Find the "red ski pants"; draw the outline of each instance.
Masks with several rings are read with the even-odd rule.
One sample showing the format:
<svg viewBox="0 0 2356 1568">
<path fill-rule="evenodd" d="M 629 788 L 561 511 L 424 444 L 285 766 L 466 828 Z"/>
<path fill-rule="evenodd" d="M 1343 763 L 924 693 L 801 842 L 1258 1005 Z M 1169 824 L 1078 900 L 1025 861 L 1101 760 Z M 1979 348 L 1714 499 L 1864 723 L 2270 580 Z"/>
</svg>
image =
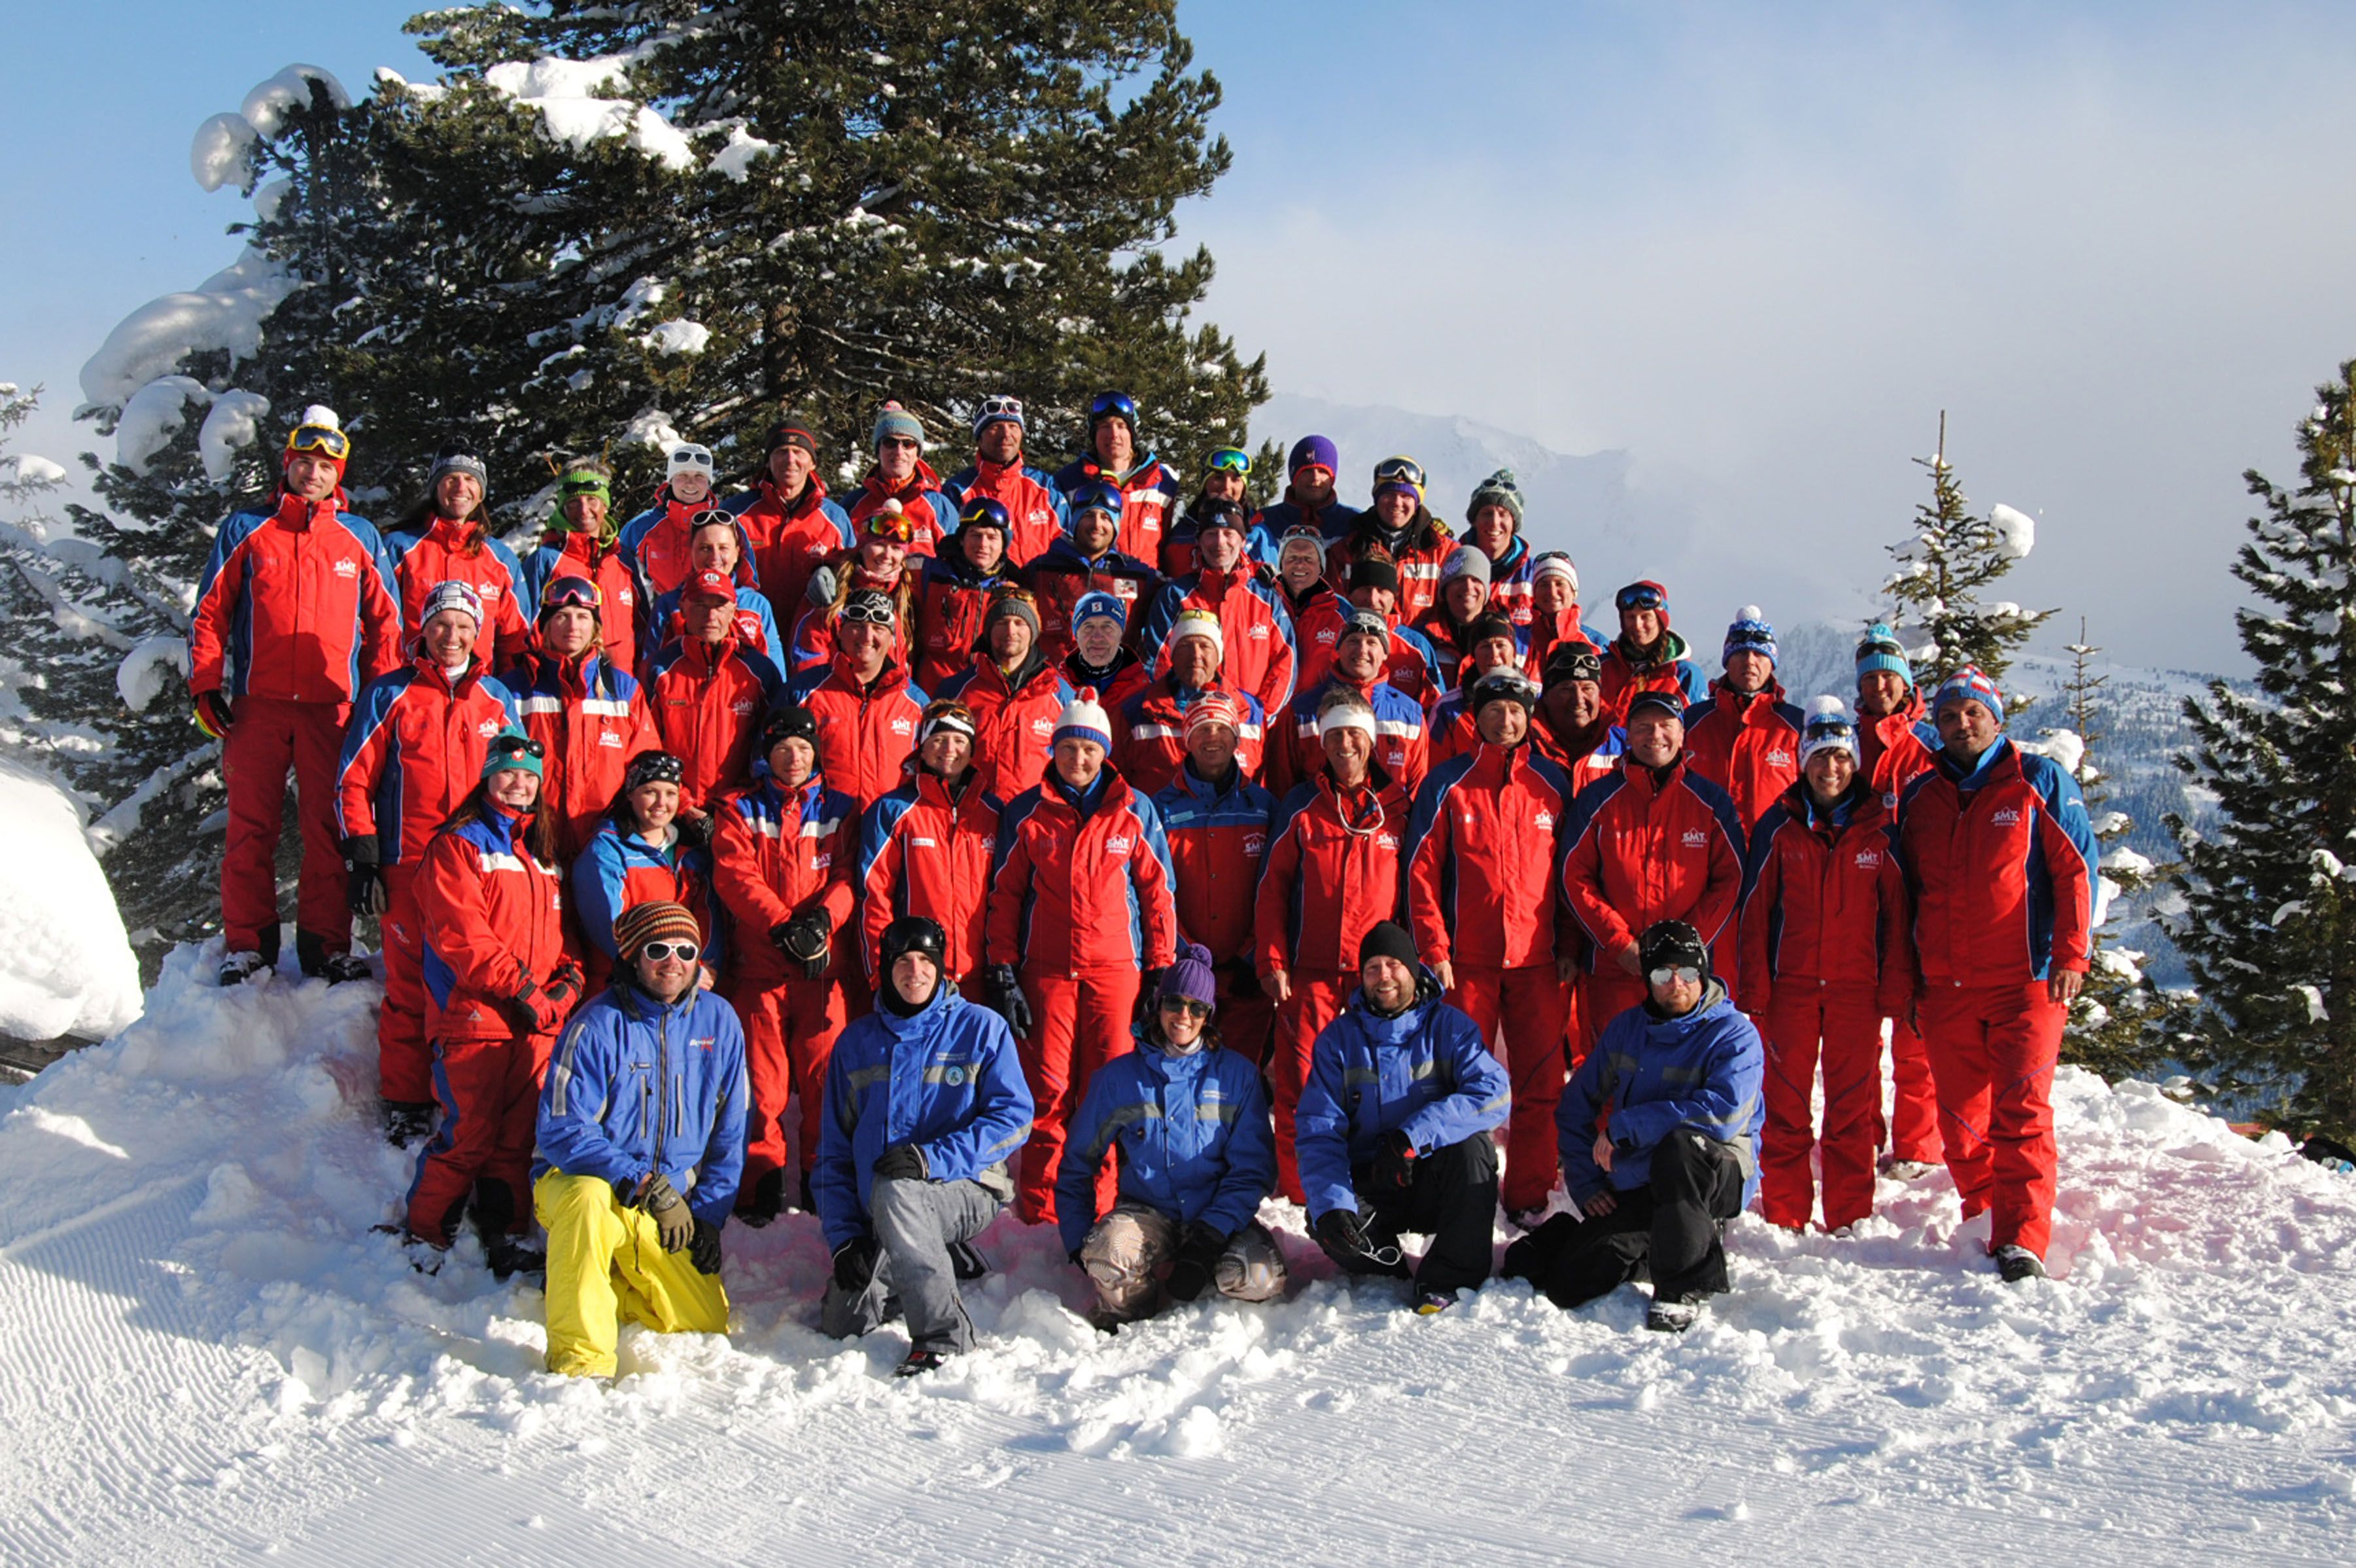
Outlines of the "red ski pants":
<svg viewBox="0 0 2356 1568">
<path fill-rule="evenodd" d="M 1500 1197 L 1508 1212 L 1545 1206 L 1559 1169 L 1555 1115 L 1567 1077 L 1562 1039 L 1569 1010 L 1564 988 L 1551 962 L 1514 968 L 1457 965 L 1448 1001 L 1473 1018 L 1490 1051 L 1507 1068 L 1514 1098 L 1505 1140 L 1505 1164 Z"/>
<path fill-rule="evenodd" d="M 424 1020 L 426 999 L 422 966 L 423 929 L 417 893 L 417 867 L 405 863 L 382 868 L 390 907 L 380 920 L 386 992 L 379 1019 L 380 1096 L 389 1101 L 422 1104 L 434 1099 L 432 1052 L 427 1042 Z"/>
<path fill-rule="evenodd" d="M 1919 999 L 1918 1012 L 1935 1079 L 1947 1163 L 1960 1191 L 1965 1219 L 1992 1209 L 1991 1250 L 2016 1243 L 2043 1258 L 2051 1239 L 2051 1213 L 2058 1185 L 2057 1150 L 2050 1093 L 2068 1008 L 2050 999 L 2044 980 L 1995 987 L 1927 986 Z"/>
<path fill-rule="evenodd" d="M 1592 1051 L 1603 1029 L 1621 1013 L 1645 1001 L 1649 994 L 1645 981 L 1621 969 L 1616 963 L 1607 960 L 1604 968 L 1580 976 L 1582 995 L 1580 1016 L 1583 1042 L 1578 1055 L 1582 1061 Z"/>
<path fill-rule="evenodd" d="M 1245 965 L 1222 964 L 1215 968 L 1217 1010 L 1216 1022 L 1224 1049 L 1233 1051 L 1257 1065 L 1263 1065 L 1269 1057 L 1276 1005 L 1255 982 L 1243 991 Z"/>
<path fill-rule="evenodd" d="M 1830 1230 L 1861 1220 L 1872 1211 L 1874 1165 L 1880 1136 L 1880 1015 L 1871 986 L 1842 986 L 1792 980 L 1776 983 L 1762 1023 L 1765 1039 L 1765 1114 L 1760 1164 L 1762 1212 L 1770 1222 L 1795 1230 L 1807 1225 L 1816 1204 L 1810 1151 L 1821 1147 L 1824 1224 Z M 1815 1136 L 1813 1096 L 1820 1064 L 1826 1099 L 1821 1140 Z"/>
<path fill-rule="evenodd" d="M 1294 970 L 1287 973 L 1291 995 L 1277 1007 L 1273 1039 L 1266 1072 L 1272 1089 L 1280 1190 L 1291 1203 L 1304 1202 L 1295 1154 L 1295 1118 L 1317 1036 L 1342 1013 L 1360 980 L 1357 971 Z"/>
<path fill-rule="evenodd" d="M 798 1088 L 800 1094 L 800 1168 L 805 1173 L 814 1167 L 819 1141 L 824 1083 L 833 1048 L 849 1019 L 845 989 L 840 981 L 795 977 L 760 986 L 738 982 L 730 997 L 744 1029 L 751 1102 L 742 1191 L 749 1195 L 763 1176 L 786 1168 L 788 1153 L 787 1121 L 789 1098 Z"/>
<path fill-rule="evenodd" d="M 521 1232 L 530 1220 L 529 1171 L 534 1147 L 539 1092 L 554 1040 L 551 1036 L 529 1035 L 499 1040 L 438 1040 L 431 1047 L 432 1095 L 442 1110 L 437 1130 L 422 1153 L 408 1197 L 407 1229 L 413 1234 L 442 1246 L 451 1242 L 451 1225 L 478 1179 L 505 1182 L 513 1200 L 511 1231 Z"/>
<path fill-rule="evenodd" d="M 275 865 L 290 767 L 295 778 L 302 852 L 296 906 L 297 930 L 316 935 L 327 953 L 348 951 L 351 927 L 343 862 L 335 826 L 337 775 L 348 705 L 301 702 L 247 695 L 234 700 L 234 720 L 222 748 L 229 814 L 220 877 L 225 945 L 228 952 L 256 951 L 268 930 L 274 939 L 278 918 Z"/>
<path fill-rule="evenodd" d="M 1096 1068 L 1132 1048 L 1131 1019 L 1141 984 L 1141 974 L 1132 967 L 1089 968 L 1077 976 L 1023 971 L 1021 983 L 1032 1013 L 1032 1029 L 1018 1049 L 1034 1103 L 1033 1133 L 1023 1153 L 1017 1200 L 1018 1215 L 1028 1224 L 1055 1223 L 1055 1183 L 1061 1162 L 1068 1121 Z M 1096 1213 L 1107 1212 L 1116 1197 L 1117 1169 L 1109 1151 L 1097 1179 Z"/>
<path fill-rule="evenodd" d="M 1936 1165 L 1944 1159 L 1936 1091 L 1927 1051 L 1921 1034 L 1901 1019 L 1894 1022 L 1890 1041 L 1893 1104 L 1887 1131 L 1890 1149 L 1894 1158 Z"/>
</svg>

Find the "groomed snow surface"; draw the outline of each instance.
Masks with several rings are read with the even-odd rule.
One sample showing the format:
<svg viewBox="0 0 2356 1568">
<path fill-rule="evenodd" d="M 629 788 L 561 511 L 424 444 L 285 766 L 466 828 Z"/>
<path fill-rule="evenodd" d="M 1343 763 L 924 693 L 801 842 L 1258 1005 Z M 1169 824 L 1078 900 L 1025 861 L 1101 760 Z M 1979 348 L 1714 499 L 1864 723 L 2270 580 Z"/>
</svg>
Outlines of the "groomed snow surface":
<svg viewBox="0 0 2356 1568">
<path fill-rule="evenodd" d="M 1856 1240 L 1783 1236 L 1747 1215 L 1730 1228 L 1737 1286 L 1683 1339 L 1646 1334 L 1637 1290 L 1571 1315 L 1505 1283 L 1431 1320 L 1407 1314 L 1390 1284 L 1341 1285 L 1280 1204 L 1297 1293 L 1274 1307 L 1196 1306 L 1107 1339 L 1082 1321 L 1083 1288 L 1050 1233 L 1002 1220 L 982 1241 L 998 1270 L 971 1293 L 984 1348 L 927 1381 L 895 1382 L 896 1333 L 844 1347 L 813 1329 L 827 1253 L 809 1218 L 726 1232 L 735 1328 L 729 1339 L 626 1334 L 615 1388 L 546 1377 L 538 1291 L 492 1283 L 471 1241 L 430 1278 L 369 1227 L 391 1217 L 411 1169 L 373 1131 L 372 985 L 329 989 L 285 973 L 231 993 L 212 989 L 213 950 L 173 955 L 141 1022 L 0 1097 L 0 1562 L 587 1563 L 849 1563 L 1907 1562 L 2068 1564 L 2348 1561 L 2356 1412 L 2355 1184 L 2137 1087 L 2065 1072 L 2058 1087 L 2063 1172 L 2051 1283 L 1998 1285 L 1944 1175 L 1881 1186 L 1879 1213 Z"/>
</svg>

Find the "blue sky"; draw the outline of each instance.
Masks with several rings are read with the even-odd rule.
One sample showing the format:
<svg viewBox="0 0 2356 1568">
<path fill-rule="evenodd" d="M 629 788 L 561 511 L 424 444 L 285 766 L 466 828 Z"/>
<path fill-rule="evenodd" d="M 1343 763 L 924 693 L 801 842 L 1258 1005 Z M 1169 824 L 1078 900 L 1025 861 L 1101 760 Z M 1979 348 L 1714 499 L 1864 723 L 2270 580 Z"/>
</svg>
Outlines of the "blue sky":
<svg viewBox="0 0 2356 1568">
<path fill-rule="evenodd" d="M 1731 572 L 1765 551 L 1821 560 L 1823 574 L 1869 591 L 1921 487 L 1909 456 L 1927 452 L 1941 407 L 1969 494 L 2041 516 L 2040 550 L 2016 577 L 2021 600 L 2091 613 L 2096 638 L 2135 661 L 2216 668 L 2229 659 L 2243 467 L 2285 471 L 2308 389 L 2356 347 L 2355 9 L 2341 5 L 1287 4 L 1184 0 L 1181 19 L 1227 93 L 1217 124 L 1236 148 L 1234 173 L 1181 219 L 1221 263 L 1208 312 L 1290 391 L 1479 419 L 1570 452 L 1626 449 L 1641 489 L 1695 516 Z M 62 413 L 80 362 L 127 310 L 225 264 L 238 199 L 199 191 L 186 169 L 194 126 L 292 59 L 325 65 L 358 91 L 377 64 L 427 69 L 400 30 L 409 2 L 249 0 L 234 8 L 97 0 L 17 16 L 0 70 L 0 197 L 19 220 L 0 256 L 0 377 L 47 381 Z M 1848 609 L 1832 602 L 1790 606 L 1792 617 Z"/>
</svg>

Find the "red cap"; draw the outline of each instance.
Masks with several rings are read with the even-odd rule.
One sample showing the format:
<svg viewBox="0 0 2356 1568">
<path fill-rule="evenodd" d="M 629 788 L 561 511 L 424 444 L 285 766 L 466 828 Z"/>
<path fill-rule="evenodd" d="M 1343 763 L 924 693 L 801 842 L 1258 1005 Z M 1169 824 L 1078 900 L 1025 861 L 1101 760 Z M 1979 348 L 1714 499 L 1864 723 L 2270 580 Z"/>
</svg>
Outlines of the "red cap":
<svg viewBox="0 0 2356 1568">
<path fill-rule="evenodd" d="M 704 570 L 692 574 L 683 585 L 682 600 L 692 597 L 716 598 L 731 604 L 736 603 L 735 587 L 729 574 L 714 570 Z"/>
</svg>

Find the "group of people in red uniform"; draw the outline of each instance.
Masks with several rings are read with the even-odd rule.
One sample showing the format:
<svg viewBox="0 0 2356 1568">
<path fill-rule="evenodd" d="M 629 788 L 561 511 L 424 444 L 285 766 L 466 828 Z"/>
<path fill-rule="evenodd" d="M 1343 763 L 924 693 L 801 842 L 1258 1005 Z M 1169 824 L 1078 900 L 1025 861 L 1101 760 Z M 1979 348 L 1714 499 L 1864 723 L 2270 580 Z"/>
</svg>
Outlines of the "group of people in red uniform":
<svg viewBox="0 0 2356 1568">
<path fill-rule="evenodd" d="M 749 1102 L 734 1216 L 755 1225 L 808 1206 L 830 1052 L 847 1025 L 875 1009 L 895 921 L 935 923 L 941 977 L 1011 1026 L 1034 1110 L 1012 1197 L 1024 1221 L 1055 1222 L 1066 1131 L 1094 1076 L 1132 1046 L 1173 964 L 1207 965 L 1222 1045 L 1257 1066 L 1273 1108 L 1278 1190 L 1302 1201 L 1294 1129 L 1318 1040 L 1353 1003 L 1368 940 L 1389 923 L 1512 1081 L 1499 1199 L 1510 1222 L 1536 1228 L 1558 1188 L 1558 1103 L 1614 1017 L 1650 1005 L 1640 943 L 1665 922 L 1691 926 L 1715 978 L 1765 1042 L 1757 1200 L 1772 1222 L 1840 1230 L 1869 1213 L 1878 1163 L 1904 1174 L 1944 1161 L 2011 1277 L 2043 1257 L 2055 1182 L 2049 1085 L 2063 1017 L 2090 957 L 2092 833 L 2068 773 L 2006 740 L 2002 693 L 1969 668 L 1925 696 L 1888 626 L 1860 642 L 1856 700 L 1787 701 L 1767 619 L 1745 606 L 1707 676 L 1655 581 L 1620 588 L 1608 631 L 1589 626 L 1570 556 L 1530 548 L 1515 477 L 1501 470 L 1473 488 L 1461 530 L 1437 517 L 1412 458 L 1376 464 L 1368 508 L 1340 501 L 1333 444 L 1311 435 L 1290 448 L 1280 497 L 1255 507 L 1246 452 L 1214 450 L 1194 489 L 1142 446 L 1134 401 L 1109 392 L 1090 405 L 1088 451 L 1055 474 L 1028 463 L 1023 403 L 993 396 L 972 414 L 973 461 L 943 478 L 915 416 L 886 403 L 855 486 L 830 495 L 809 427 L 782 419 L 739 492 L 722 497 L 713 452 L 680 442 L 650 506 L 622 522 L 602 463 L 565 465 L 542 543 L 521 557 L 488 534 L 485 464 L 445 452 L 412 514 L 382 532 L 347 509 L 345 432 L 323 416 L 293 430 L 269 505 L 224 522 L 197 596 L 189 684 L 197 721 L 222 741 L 230 808 L 221 874 L 225 986 L 274 966 L 280 939 L 273 860 L 292 767 L 304 849 L 294 923 L 300 968 L 335 983 L 375 973 L 351 948 L 354 916 L 374 914 L 381 937 L 380 1089 L 387 1136 L 422 1149 L 402 1226 L 427 1247 L 447 1248 L 470 1204 L 495 1267 L 528 1266 L 533 1119 L 566 1020 L 632 964 L 616 923 L 641 904 L 691 911 L 696 978 L 741 1020 Z M 1885 1033 L 1896 1112 L 1883 1112 Z"/>
</svg>

